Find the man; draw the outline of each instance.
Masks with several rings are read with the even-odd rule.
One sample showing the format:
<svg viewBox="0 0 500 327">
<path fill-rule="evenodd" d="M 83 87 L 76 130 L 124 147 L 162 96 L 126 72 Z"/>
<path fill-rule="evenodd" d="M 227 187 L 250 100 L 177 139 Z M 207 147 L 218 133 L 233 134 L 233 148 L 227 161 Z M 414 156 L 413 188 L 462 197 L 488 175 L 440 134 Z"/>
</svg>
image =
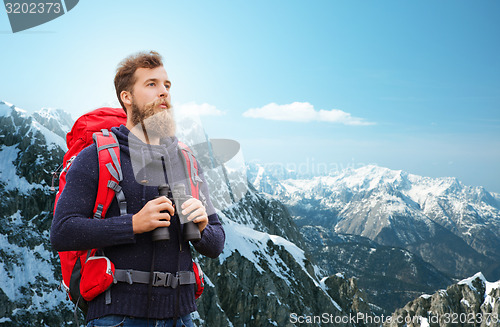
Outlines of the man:
<svg viewBox="0 0 500 327">
<path fill-rule="evenodd" d="M 105 219 L 92 219 L 97 189 L 99 168 L 96 147 L 92 145 L 81 151 L 72 164 L 66 176 L 66 185 L 59 198 L 51 229 L 51 242 L 56 251 L 68 251 L 100 248 L 117 269 L 147 272 L 154 271 L 174 274 L 180 271 L 192 271 L 192 260 L 188 241 L 182 237 L 183 227 L 175 211 L 176 204 L 164 196 L 159 197 L 157 185 L 163 182 L 170 184 L 183 183 L 190 189 L 182 165 L 172 112 L 170 89 L 171 83 L 158 53 L 152 51 L 148 53 L 139 53 L 124 59 L 119 66 L 115 78 L 115 87 L 120 103 L 127 114 L 127 124 L 112 128 L 119 142 L 123 180 L 120 184 L 127 200 L 127 214 L 123 215 L 116 200 L 112 202 Z M 120 281 L 110 287 L 110 293 L 100 295 L 90 302 L 87 316 L 88 326 L 135 326 L 160 325 L 171 326 L 178 318 L 186 326 L 192 326 L 190 313 L 197 310 L 194 298 L 194 284 L 180 285 L 174 288 L 135 282 L 129 283 Z M 203 201 L 193 198 L 186 201 L 180 209 L 199 227 L 201 240 L 191 242 L 195 250 L 208 257 L 215 258 L 222 252 L 225 239 L 225 234 L 209 198 L 208 189 L 201 170 L 200 197 Z M 170 241 L 153 241 L 152 234 L 158 227 L 168 227 Z M 137 167 L 137 162 L 145 162 L 146 157 L 150 164 Z"/>
</svg>

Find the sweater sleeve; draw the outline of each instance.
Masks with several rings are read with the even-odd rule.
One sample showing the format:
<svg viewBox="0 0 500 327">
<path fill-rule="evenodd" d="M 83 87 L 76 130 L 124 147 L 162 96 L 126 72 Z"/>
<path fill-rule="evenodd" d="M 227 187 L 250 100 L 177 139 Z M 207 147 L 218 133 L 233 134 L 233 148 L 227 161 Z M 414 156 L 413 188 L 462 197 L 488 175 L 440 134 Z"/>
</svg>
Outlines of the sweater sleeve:
<svg viewBox="0 0 500 327">
<path fill-rule="evenodd" d="M 199 173 L 202 180 L 200 192 L 204 195 L 206 201 L 205 205 L 208 216 L 209 223 L 203 231 L 200 240 L 192 243 L 195 249 L 201 254 L 211 258 L 217 258 L 223 251 L 225 240 L 225 232 L 210 199 L 208 187 L 200 166 Z"/>
<path fill-rule="evenodd" d="M 66 175 L 66 184 L 59 198 L 54 214 L 54 218 L 52 223 L 50 237 L 53 248 L 58 251 L 88 250 L 92 248 L 101 248 L 123 244 L 134 243 L 135 239 L 132 226 L 132 214 L 102 219 L 93 219 L 93 211 L 97 194 L 99 171 L 97 153 L 95 145 L 91 145 L 85 149 L 76 157 Z"/>
</svg>

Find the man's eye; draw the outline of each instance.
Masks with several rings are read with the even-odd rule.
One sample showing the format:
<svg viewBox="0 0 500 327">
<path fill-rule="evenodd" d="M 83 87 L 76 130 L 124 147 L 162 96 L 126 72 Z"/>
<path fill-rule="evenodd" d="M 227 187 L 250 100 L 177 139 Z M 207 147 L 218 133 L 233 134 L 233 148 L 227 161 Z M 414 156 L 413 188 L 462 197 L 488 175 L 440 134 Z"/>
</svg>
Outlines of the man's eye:
<svg viewBox="0 0 500 327">
<path fill-rule="evenodd" d="M 155 84 L 156 83 L 152 82 L 148 84 L 146 85 L 148 86 L 155 86 Z"/>
<path fill-rule="evenodd" d="M 165 87 L 167 90 L 170 89 L 171 85 L 169 84 L 165 84 Z"/>
</svg>

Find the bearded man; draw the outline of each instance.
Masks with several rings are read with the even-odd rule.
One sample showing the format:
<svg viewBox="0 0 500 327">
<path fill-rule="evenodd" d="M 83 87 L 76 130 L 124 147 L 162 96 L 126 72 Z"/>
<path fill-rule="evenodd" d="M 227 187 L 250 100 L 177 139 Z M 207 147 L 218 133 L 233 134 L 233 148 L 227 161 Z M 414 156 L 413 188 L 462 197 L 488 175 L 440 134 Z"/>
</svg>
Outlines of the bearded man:
<svg viewBox="0 0 500 327">
<path fill-rule="evenodd" d="M 127 202 L 127 214 L 122 214 L 117 201 L 113 200 L 104 219 L 92 219 L 99 178 L 99 168 L 96 145 L 92 145 L 81 151 L 72 164 L 66 176 L 66 185 L 59 198 L 51 229 L 51 242 L 56 251 L 70 251 L 97 248 L 101 249 L 118 270 L 145 273 L 152 271 L 176 276 L 180 272 L 193 272 L 189 241 L 182 237 L 183 221 L 179 220 L 174 203 L 166 196 L 159 196 L 158 185 L 180 183 L 189 188 L 175 132 L 176 127 L 172 112 L 170 92 L 171 84 L 159 53 L 151 51 L 146 53 L 142 52 L 125 58 L 118 66 L 114 81 L 119 102 L 127 114 L 127 124 L 112 128 L 120 146 L 120 155 L 123 180 L 120 184 Z M 194 285 L 180 283 L 174 287 L 149 283 L 131 278 L 125 281 L 118 278 L 117 282 L 105 293 L 90 301 L 87 316 L 88 326 L 171 326 L 179 320 L 185 326 L 193 326 L 190 314 L 197 310 L 194 293 Z M 203 172 L 199 170 L 201 200 L 194 198 L 185 201 L 180 209 L 187 219 L 197 224 L 202 238 L 191 243 L 196 251 L 211 258 L 216 258 L 222 252 L 225 239 L 224 231 L 212 205 Z M 159 227 L 167 227 L 170 235 L 169 241 L 153 241 L 153 233 Z"/>
</svg>

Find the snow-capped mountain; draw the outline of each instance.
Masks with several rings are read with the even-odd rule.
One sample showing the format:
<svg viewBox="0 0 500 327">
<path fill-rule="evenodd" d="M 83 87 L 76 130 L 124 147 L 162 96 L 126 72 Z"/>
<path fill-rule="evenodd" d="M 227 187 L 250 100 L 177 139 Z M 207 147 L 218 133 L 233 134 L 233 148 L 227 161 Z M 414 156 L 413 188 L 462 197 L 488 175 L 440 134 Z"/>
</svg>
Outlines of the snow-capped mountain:
<svg viewBox="0 0 500 327">
<path fill-rule="evenodd" d="M 70 114 L 61 109 L 43 108 L 32 115 L 35 120 L 51 131 L 60 136 L 65 140 L 66 138 L 66 134 L 70 131 L 74 121 Z"/>
<path fill-rule="evenodd" d="M 0 202 L 0 322 L 6 325 L 36 325 L 42 321 L 47 325 L 62 325 L 64 320 L 60 312 L 72 312 L 64 294 L 58 290 L 60 282 L 57 278 L 56 269 L 57 261 L 48 241 L 49 229 L 52 219 L 53 195 L 50 190 L 51 180 L 51 172 L 57 168 L 64 152 L 62 148 L 65 144 L 61 137 L 50 131 L 35 120 L 25 111 L 5 102 L 0 102 L 0 194 L 2 198 Z"/>
<path fill-rule="evenodd" d="M 266 173 L 265 167 L 260 167 L 260 174 L 255 187 L 260 190 L 264 188 L 268 194 L 286 204 L 299 225 L 322 226 L 341 234 L 353 234 L 363 236 L 383 245 L 403 247 L 419 255 L 425 260 L 449 275 L 461 278 L 482 270 L 488 278 L 500 278 L 500 205 L 498 194 L 490 193 L 481 187 L 464 186 L 457 178 L 429 178 L 371 165 L 355 169 L 347 169 L 336 175 L 316 177 L 309 179 L 286 179 L 273 184 L 266 182 L 274 178 Z M 273 187 L 269 193 L 269 185 Z"/>
<path fill-rule="evenodd" d="M 291 312 L 312 316 L 327 312 L 336 315 L 346 314 L 371 313 L 371 308 L 357 288 L 355 280 L 339 276 L 328 276 L 313 263 L 301 246 L 305 243 L 287 210 L 276 200 L 264 198 L 251 187 L 242 188 L 242 179 L 229 181 L 227 177 L 235 175 L 237 170 L 219 168 L 206 171 L 210 187 L 214 186 L 213 201 L 223 208 L 219 213 L 227 235 L 224 252 L 217 260 L 199 258 L 206 275 L 206 289 L 198 303 L 199 309 L 194 321 L 201 326 L 294 326 L 290 321 Z M 50 191 L 52 175 L 62 161 L 65 148 L 64 138 L 57 133 L 68 131 L 70 125 L 65 114 L 49 111 L 31 115 L 13 105 L 0 102 L 0 194 L 3 200 L 0 205 L 0 324 L 7 326 L 33 325 L 40 326 L 54 326 L 73 325 L 73 307 L 59 287 L 61 276 L 57 254 L 50 248 L 49 235 L 55 193 Z M 314 322 L 313 326 L 326 325 Z"/>
<path fill-rule="evenodd" d="M 500 326 L 500 281 L 494 282 L 488 282 L 482 273 L 478 273 L 473 276 L 448 287 L 446 290 L 443 289 L 436 292 L 432 295 L 423 295 L 405 305 L 403 308 L 399 309 L 387 320 L 384 326 L 389 327 L 404 326 L 402 325 L 413 326 Z"/>
</svg>

